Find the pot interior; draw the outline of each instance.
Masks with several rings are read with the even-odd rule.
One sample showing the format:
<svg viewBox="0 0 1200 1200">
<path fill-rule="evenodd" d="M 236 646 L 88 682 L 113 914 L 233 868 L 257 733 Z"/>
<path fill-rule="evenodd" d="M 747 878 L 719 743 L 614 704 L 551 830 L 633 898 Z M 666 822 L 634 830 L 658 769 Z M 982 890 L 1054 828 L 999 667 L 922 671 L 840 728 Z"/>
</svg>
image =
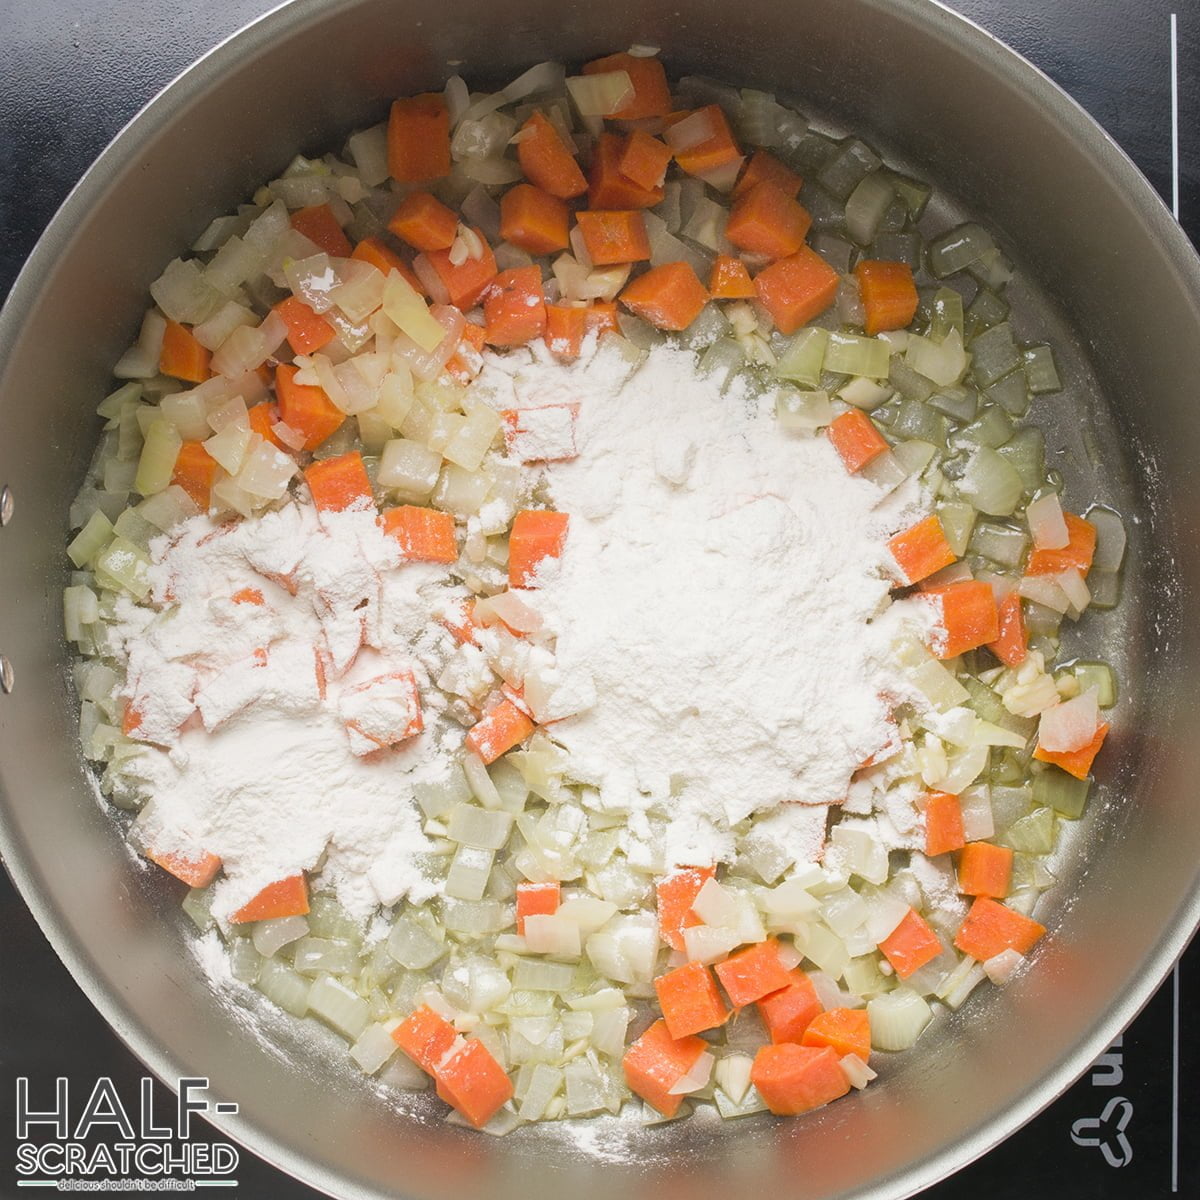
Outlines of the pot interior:
<svg viewBox="0 0 1200 1200">
<path fill-rule="evenodd" d="M 10 601 L 0 612 L 0 646 L 15 668 L 14 694 L 0 697 L 0 760 L 6 864 L 69 967 L 123 1037 L 165 1079 L 204 1074 L 241 1112 L 223 1127 L 262 1156 L 336 1196 L 517 1197 L 535 1180 L 628 1200 L 682 1187 L 699 1200 L 739 1187 L 809 1197 L 907 1195 L 981 1153 L 1063 1089 L 1143 1003 L 1194 925 L 1200 812 L 1189 800 L 1200 766 L 1200 712 L 1185 693 L 1199 659 L 1194 631 L 1180 618 L 1197 596 L 1197 475 L 1192 466 L 1200 422 L 1191 394 L 1200 372 L 1200 279 L 1194 254 L 1140 176 L 1085 116 L 1028 66 L 953 15 L 921 0 L 834 0 L 584 4 L 510 0 L 500 16 L 422 0 L 300 0 L 265 18 L 201 62 L 136 120 L 67 203 L 17 284 L 0 329 L 3 466 L 16 511 L 0 542 Z M 109 368 L 136 333 L 149 283 L 209 222 L 280 171 L 293 154 L 339 148 L 348 131 L 381 118 L 391 97 L 438 86 L 456 70 L 475 86 L 500 83 L 545 57 L 577 62 L 635 43 L 661 45 L 671 74 L 700 73 L 790 96 L 821 131 L 864 135 L 889 161 L 939 189 L 924 226 L 938 231 L 969 215 L 992 230 L 1019 270 L 1011 291 L 1018 337 L 1053 342 L 1067 389 L 1033 409 L 1074 504 L 1098 501 L 1121 511 L 1131 532 L 1124 601 L 1113 614 L 1088 614 L 1071 637 L 1081 654 L 1108 658 L 1122 682 L 1114 735 L 1087 815 L 1063 840 L 1058 884 L 1037 915 L 1052 927 L 1030 970 L 1008 988 L 983 991 L 929 1032 L 914 1052 L 888 1060 L 873 1088 L 803 1120 L 699 1120 L 647 1129 L 614 1120 L 529 1128 L 498 1142 L 443 1125 L 428 1101 L 384 1099 L 354 1074 L 332 1034 L 277 1017 L 255 1001 L 217 997 L 189 946 L 190 926 L 168 881 L 129 855 L 79 759 L 61 612 L 67 510 L 99 433 L 92 409 L 108 389 Z"/>
</svg>

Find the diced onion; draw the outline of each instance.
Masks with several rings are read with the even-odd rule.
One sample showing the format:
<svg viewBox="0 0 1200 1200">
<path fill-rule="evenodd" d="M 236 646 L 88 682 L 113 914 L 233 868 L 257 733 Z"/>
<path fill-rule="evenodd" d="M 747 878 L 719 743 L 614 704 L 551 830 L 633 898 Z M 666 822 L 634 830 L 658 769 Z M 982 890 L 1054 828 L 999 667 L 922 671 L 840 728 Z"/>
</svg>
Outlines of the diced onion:
<svg viewBox="0 0 1200 1200">
<path fill-rule="evenodd" d="M 997 985 L 1003 985 L 1010 981 L 1013 976 L 1025 961 L 1024 955 L 1013 949 L 1006 949 L 985 961 L 982 965 L 984 971 L 991 982 Z"/>
<path fill-rule="evenodd" d="M 849 1083 L 857 1090 L 861 1090 L 877 1077 L 877 1073 L 873 1070 L 856 1054 L 851 1053 L 840 1058 L 840 1064 Z"/>
<path fill-rule="evenodd" d="M 302 916 L 288 917 L 258 921 L 253 925 L 252 940 L 256 950 L 265 958 L 271 958 L 282 948 L 306 936 L 309 931 L 308 921 Z"/>
<path fill-rule="evenodd" d="M 634 89 L 628 73 L 622 70 L 579 76 L 567 77 L 565 81 L 567 89 L 581 117 L 609 117 L 628 105 L 634 98 Z"/>
<path fill-rule="evenodd" d="M 1069 545 L 1069 535 L 1058 494 L 1054 492 L 1048 492 L 1029 504 L 1026 511 L 1026 517 L 1036 549 L 1061 549 Z"/>
<path fill-rule="evenodd" d="M 1040 716 L 1038 736 L 1039 746 L 1046 751 L 1056 753 L 1067 753 L 1079 750 L 1086 746 L 1094 739 L 1099 723 L 1099 710 L 1096 689 L 1089 689 L 1080 695 L 1046 710 Z"/>
<path fill-rule="evenodd" d="M 911 989 L 902 987 L 871 999 L 867 1004 L 873 1047 L 882 1050 L 897 1051 L 911 1048 L 932 1018 L 932 1011 L 924 999 Z"/>
</svg>

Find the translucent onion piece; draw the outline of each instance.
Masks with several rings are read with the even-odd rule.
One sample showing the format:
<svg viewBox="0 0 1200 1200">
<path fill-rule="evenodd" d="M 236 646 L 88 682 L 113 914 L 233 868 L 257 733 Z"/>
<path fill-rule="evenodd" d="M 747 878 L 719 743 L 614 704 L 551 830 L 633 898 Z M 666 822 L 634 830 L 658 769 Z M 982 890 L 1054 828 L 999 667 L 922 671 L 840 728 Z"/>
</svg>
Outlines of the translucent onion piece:
<svg viewBox="0 0 1200 1200">
<path fill-rule="evenodd" d="M 1095 689 L 1089 689 L 1080 695 L 1046 710 L 1040 716 L 1038 737 L 1039 746 L 1049 752 L 1060 753 L 1080 750 L 1094 739 L 1099 723 L 1098 695 Z"/>
<path fill-rule="evenodd" d="M 255 949 L 265 958 L 271 958 L 282 948 L 306 936 L 309 931 L 308 921 L 302 916 L 294 916 L 255 922 L 251 936 Z"/>
<path fill-rule="evenodd" d="M 1121 517 L 1113 510 L 1099 506 L 1094 506 L 1087 512 L 1086 519 L 1097 531 L 1097 541 L 1092 567 L 1099 571 L 1114 572 L 1120 569 L 1126 549 L 1126 531 Z"/>
<path fill-rule="evenodd" d="M 991 982 L 997 985 L 1003 985 L 1009 982 L 1025 961 L 1024 956 L 1014 949 L 1007 949 L 985 961 L 982 965 L 984 971 Z"/>
<path fill-rule="evenodd" d="M 628 105 L 633 100 L 634 90 L 628 73 L 622 70 L 579 76 L 567 77 L 564 83 L 581 117 L 609 117 Z"/>
</svg>

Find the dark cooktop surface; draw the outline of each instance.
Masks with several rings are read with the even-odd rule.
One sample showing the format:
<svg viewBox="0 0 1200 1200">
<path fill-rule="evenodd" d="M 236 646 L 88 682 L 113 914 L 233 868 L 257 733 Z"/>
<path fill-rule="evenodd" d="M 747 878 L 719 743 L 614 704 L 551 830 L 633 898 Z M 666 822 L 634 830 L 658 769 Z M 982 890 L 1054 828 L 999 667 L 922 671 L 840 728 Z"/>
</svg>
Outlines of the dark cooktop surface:
<svg viewBox="0 0 1200 1200">
<path fill-rule="evenodd" d="M 0 9 L 5 47 L 0 94 L 0 298 L 63 197 L 104 145 L 153 93 L 202 52 L 271 5 L 263 0 L 222 0 L 186 6 L 166 0 L 3 0 Z M 1200 1112 L 1194 1081 L 1200 1062 L 1200 943 L 1196 944 L 1123 1037 L 1058 1102 L 984 1158 L 923 1194 L 931 1200 L 1082 1200 L 1200 1196 L 1200 1147 L 1195 1131 Z M 1012 45 L 1064 87 L 1114 136 L 1177 213 L 1194 243 L 1200 238 L 1200 2 L 1187 0 L 954 0 L 950 5 Z M 112 1079 L 118 1096 L 135 1098 L 144 1068 L 122 1046 L 67 974 L 8 881 L 0 874 L 0 1197 L 30 1196 L 17 1186 L 14 1099 L 19 1078 L 27 1078 L 34 1098 L 48 1103 L 60 1075 L 85 1096 L 102 1076 Z M 318 1194 L 243 1152 L 236 1186 L 223 1194 L 251 1200 L 315 1200 Z"/>
</svg>

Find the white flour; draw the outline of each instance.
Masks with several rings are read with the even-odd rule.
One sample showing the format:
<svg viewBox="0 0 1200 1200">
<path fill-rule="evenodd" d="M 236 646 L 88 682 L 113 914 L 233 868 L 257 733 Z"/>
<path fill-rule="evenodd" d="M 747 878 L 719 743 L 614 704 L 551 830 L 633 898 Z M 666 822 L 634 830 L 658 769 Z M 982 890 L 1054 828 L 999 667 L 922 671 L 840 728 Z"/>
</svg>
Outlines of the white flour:
<svg viewBox="0 0 1200 1200">
<path fill-rule="evenodd" d="M 906 691 L 889 655 L 896 634 L 928 619 L 923 606 L 889 602 L 884 563 L 886 537 L 915 516 L 916 485 L 886 497 L 874 483 L 848 475 L 825 437 L 789 436 L 773 420 L 773 399 L 726 393 L 698 373 L 693 354 L 659 347 L 636 371 L 609 349 L 566 367 L 539 351 L 490 356 L 475 390 L 498 409 L 551 410 L 519 419 L 510 452 L 527 462 L 531 486 L 544 473 L 552 504 L 571 516 L 564 556 L 544 566 L 535 590 L 520 593 L 546 622 L 530 639 L 525 699 L 569 753 L 571 776 L 598 789 L 601 805 L 628 818 L 623 845 L 633 863 L 652 869 L 733 859 L 736 826 L 757 812 L 800 862 L 820 857 L 828 808 L 845 800 L 852 772 L 894 737 L 888 709 Z M 307 503 L 290 503 L 277 512 L 226 527 L 195 517 L 154 545 L 153 598 L 163 613 L 122 601 L 116 631 L 128 660 L 128 690 L 150 747 L 128 770 L 155 799 L 139 820 L 141 838 L 152 850 L 210 851 L 224 862 L 212 910 L 225 919 L 266 884 L 305 869 L 358 917 L 406 896 L 420 902 L 438 891 L 420 864 L 429 850 L 411 788 L 449 770 L 463 730 L 441 716 L 448 702 L 441 689 L 482 695 L 499 684 L 478 649 L 454 651 L 434 616 L 451 578 L 446 568 L 406 564 L 369 511 L 319 517 Z M 420 698 L 424 731 L 374 753 L 375 741 L 410 725 L 414 684 Z"/>
<path fill-rule="evenodd" d="M 584 696 L 593 684 L 596 703 L 552 726 L 553 736 L 569 750 L 572 775 L 599 788 L 605 806 L 631 813 L 634 841 L 650 832 L 636 814 L 651 810 L 667 814 L 666 865 L 701 864 L 734 857 L 733 825 L 787 801 L 823 808 L 843 801 L 852 772 L 891 737 L 888 699 L 905 691 L 889 652 L 903 620 L 923 625 L 916 605 L 888 605 L 884 542 L 914 514 L 915 484 L 884 500 L 878 486 L 848 474 L 825 437 L 787 436 L 773 420 L 773 394 L 761 400 L 726 393 L 697 372 L 694 354 L 661 347 L 632 374 L 617 354 L 603 352 L 577 367 L 557 366 L 544 355 L 521 352 L 491 361 L 478 386 L 501 409 L 578 404 L 577 458 L 550 466 L 546 476 L 553 506 L 571 515 L 565 553 L 543 568 L 540 589 L 529 594 L 557 635 L 555 676 Z"/>
<path fill-rule="evenodd" d="M 448 753 L 460 740 L 437 720 L 438 692 L 428 686 L 427 666 L 436 664 L 444 635 L 430 617 L 446 576 L 444 569 L 400 562 L 396 543 L 381 532 L 371 512 L 318 516 L 309 505 L 292 504 L 252 521 L 217 527 L 205 517 L 193 518 L 154 545 L 153 596 L 177 602 L 161 615 L 124 601 L 116 631 L 127 651 L 129 688 L 142 716 L 141 732 L 165 747 L 148 746 L 131 771 L 141 778 L 154 801 L 139 820 L 139 834 L 152 850 L 206 851 L 222 858 L 225 874 L 217 885 L 212 911 L 225 918 L 269 882 L 318 866 L 350 912 L 362 916 L 405 895 L 421 901 L 437 890 L 421 869 L 420 856 L 428 847 L 412 797 L 412 784 L 445 772 Z M 347 694 L 367 681 L 405 669 L 413 672 L 425 705 L 423 734 L 367 757 L 356 754 L 344 719 L 350 707 L 361 717 L 361 693 Z M 317 656 L 322 656 L 327 695 L 320 697 Z M 264 601 L 231 599 L 245 588 L 258 592 Z M 197 713 L 178 731 L 191 709 L 193 692 Z"/>
</svg>

